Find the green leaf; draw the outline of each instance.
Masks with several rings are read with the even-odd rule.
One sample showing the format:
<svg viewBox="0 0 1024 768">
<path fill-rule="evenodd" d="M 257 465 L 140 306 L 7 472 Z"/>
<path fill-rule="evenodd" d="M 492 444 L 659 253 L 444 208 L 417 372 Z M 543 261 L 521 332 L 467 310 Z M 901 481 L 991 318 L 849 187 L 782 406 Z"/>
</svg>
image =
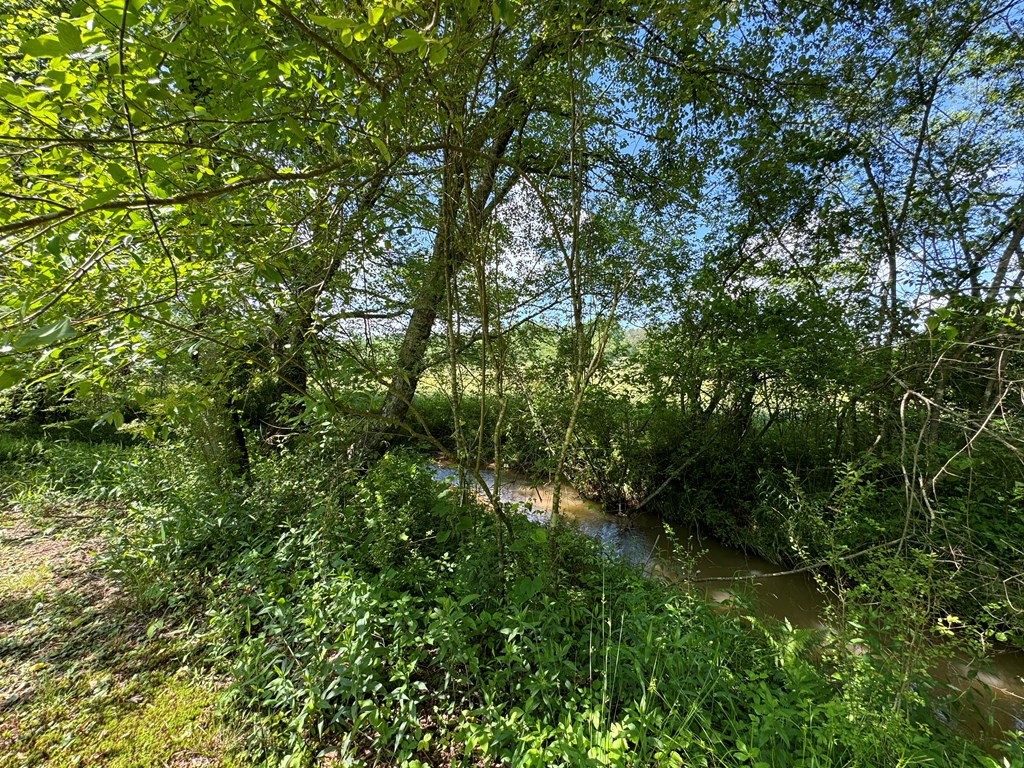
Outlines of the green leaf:
<svg viewBox="0 0 1024 768">
<path fill-rule="evenodd" d="M 430 46 L 429 51 L 429 60 L 431 64 L 437 66 L 443 63 L 447 59 L 448 51 L 447 47 L 442 44 L 435 44 Z"/>
<path fill-rule="evenodd" d="M 130 178 L 126 170 L 120 165 L 116 163 L 111 163 L 106 166 L 107 171 L 114 180 L 120 184 L 126 183 Z"/>
<path fill-rule="evenodd" d="M 40 346 L 55 344 L 74 335 L 70 319 L 66 318 L 47 325 L 30 329 L 14 340 L 14 348 L 18 350 L 25 350 Z"/>
<path fill-rule="evenodd" d="M 386 144 L 379 138 L 375 136 L 371 136 L 371 139 L 384 159 L 389 165 L 392 161 L 392 157 Z"/>
<path fill-rule="evenodd" d="M 105 423 L 109 423 L 113 424 L 115 428 L 120 428 L 124 422 L 123 414 L 117 410 L 104 413 L 93 425 L 93 430 Z"/>
<path fill-rule="evenodd" d="M 19 104 L 24 100 L 25 94 L 23 89 L 16 84 L 7 80 L 0 80 L 0 97 L 12 102 Z"/>
<path fill-rule="evenodd" d="M 43 35 L 39 37 L 25 41 L 22 45 L 19 50 L 22 54 L 40 58 L 50 58 L 60 56 L 64 53 L 64 47 L 60 39 L 52 35 Z"/>
<path fill-rule="evenodd" d="M 325 16 L 315 15 L 310 19 L 318 25 L 326 28 L 338 30 L 350 30 L 353 25 L 352 19 Z"/>
<path fill-rule="evenodd" d="M 83 43 L 79 29 L 76 26 L 65 20 L 59 20 L 57 23 L 57 29 L 58 39 L 62 47 L 64 54 L 71 54 L 79 52 L 84 48 Z"/>
<path fill-rule="evenodd" d="M 25 372 L 15 369 L 8 368 L 0 371 L 0 391 L 16 385 L 22 381 L 25 377 Z"/>
<path fill-rule="evenodd" d="M 384 7 L 379 5 L 370 8 L 367 12 L 368 21 L 370 25 L 377 25 L 382 19 L 384 12 Z"/>
<path fill-rule="evenodd" d="M 544 578 L 539 575 L 533 578 L 527 577 L 523 577 L 516 582 L 513 588 L 513 593 L 519 602 L 525 602 L 531 599 L 544 588 Z"/>
<path fill-rule="evenodd" d="M 418 49 L 420 45 L 424 43 L 425 39 L 422 34 L 415 30 L 406 30 L 396 39 L 390 40 L 387 44 L 394 53 L 406 53 Z"/>
<path fill-rule="evenodd" d="M 495 24 L 502 22 L 510 26 L 514 23 L 514 10 L 512 6 L 511 0 L 495 0 L 492 4 L 492 15 Z"/>
<path fill-rule="evenodd" d="M 89 209 L 103 205 L 117 198 L 118 194 L 118 189 L 106 189 L 98 192 L 81 203 L 81 209 Z"/>
<path fill-rule="evenodd" d="M 258 263 L 254 265 L 257 276 L 272 284 L 278 284 L 283 283 L 285 279 L 281 271 L 275 265 L 268 263 Z"/>
</svg>

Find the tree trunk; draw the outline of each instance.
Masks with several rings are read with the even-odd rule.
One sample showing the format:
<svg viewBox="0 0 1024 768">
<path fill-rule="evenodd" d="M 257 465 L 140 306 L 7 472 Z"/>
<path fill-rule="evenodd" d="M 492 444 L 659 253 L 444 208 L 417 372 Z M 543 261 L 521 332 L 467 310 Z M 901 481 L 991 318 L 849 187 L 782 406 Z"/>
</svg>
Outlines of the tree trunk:
<svg viewBox="0 0 1024 768">
<path fill-rule="evenodd" d="M 305 395 L 309 380 L 309 365 L 308 354 L 310 343 L 315 338 L 314 319 L 319 298 L 329 289 L 342 263 L 341 251 L 355 239 L 366 218 L 386 189 L 390 168 L 384 167 L 368 179 L 352 211 L 336 230 L 324 227 L 323 236 L 332 238 L 335 243 L 333 253 L 320 270 L 314 271 L 295 292 L 297 299 L 289 315 L 282 315 L 276 325 L 276 338 L 271 346 L 277 380 L 272 393 L 257 415 L 257 420 L 264 431 L 263 442 L 266 447 L 280 447 L 289 428 L 288 424 L 278 423 L 278 417 L 283 417 L 286 422 L 294 422 L 303 413 L 300 404 L 293 404 L 283 413 L 274 413 L 287 395 Z M 336 210 L 344 202 L 340 198 L 334 204 Z"/>
<path fill-rule="evenodd" d="M 385 447 L 390 430 L 399 425 L 407 415 L 425 366 L 427 348 L 438 311 L 445 297 L 445 273 L 450 254 L 448 238 L 440 231 L 435 240 L 427 270 L 427 275 L 414 301 L 413 311 L 405 331 L 397 357 L 393 376 L 380 411 L 379 424 L 369 427 L 355 448 L 355 459 L 361 463 L 380 453 Z"/>
</svg>

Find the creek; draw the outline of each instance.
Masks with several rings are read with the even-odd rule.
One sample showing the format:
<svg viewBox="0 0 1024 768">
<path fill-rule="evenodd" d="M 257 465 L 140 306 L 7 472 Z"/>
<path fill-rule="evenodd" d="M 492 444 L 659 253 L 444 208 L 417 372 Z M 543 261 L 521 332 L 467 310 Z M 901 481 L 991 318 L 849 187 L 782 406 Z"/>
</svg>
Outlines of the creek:
<svg viewBox="0 0 1024 768">
<path fill-rule="evenodd" d="M 600 542 L 611 552 L 658 578 L 687 587 L 704 589 L 710 602 L 725 603 L 738 593 L 760 616 L 789 621 L 793 627 L 827 630 L 826 616 L 831 600 L 809 572 L 791 573 L 789 569 L 724 545 L 686 525 L 670 524 L 655 516 L 641 512 L 626 517 L 607 512 L 600 504 L 581 497 L 571 486 L 563 485 L 560 502 L 562 519 L 583 534 Z M 958 727 L 970 738 L 989 751 L 1012 731 L 1024 731 L 1024 653 L 1013 649 L 993 647 L 990 660 L 982 664 L 963 658 L 950 658 L 932 673 L 939 682 L 973 693 L 977 707 L 964 707 L 956 716 Z M 503 471 L 500 498 L 536 522 L 546 523 L 549 518 L 553 486 L 535 483 L 514 472 Z M 433 469 L 436 480 L 457 484 L 458 468 L 435 463 Z M 494 473 L 485 469 L 479 474 L 491 489 L 494 485 Z"/>
</svg>

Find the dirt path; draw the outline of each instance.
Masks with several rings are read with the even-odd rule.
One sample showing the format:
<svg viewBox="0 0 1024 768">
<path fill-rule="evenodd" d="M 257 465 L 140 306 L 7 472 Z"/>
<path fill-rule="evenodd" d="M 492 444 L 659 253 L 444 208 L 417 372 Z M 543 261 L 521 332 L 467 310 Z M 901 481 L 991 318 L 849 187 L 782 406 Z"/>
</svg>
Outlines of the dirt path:
<svg viewBox="0 0 1024 768">
<path fill-rule="evenodd" d="M 187 665 L 197 652 L 185 629 L 165 627 L 161 615 L 142 615 L 112 580 L 104 576 L 96 565 L 103 545 L 88 507 L 71 514 L 57 508 L 37 512 L 31 519 L 18 505 L 2 501 L 0 508 L 0 766 L 113 766 L 169 766 L 173 768 L 237 765 L 231 757 L 233 740 L 214 714 L 219 683 Z"/>
</svg>

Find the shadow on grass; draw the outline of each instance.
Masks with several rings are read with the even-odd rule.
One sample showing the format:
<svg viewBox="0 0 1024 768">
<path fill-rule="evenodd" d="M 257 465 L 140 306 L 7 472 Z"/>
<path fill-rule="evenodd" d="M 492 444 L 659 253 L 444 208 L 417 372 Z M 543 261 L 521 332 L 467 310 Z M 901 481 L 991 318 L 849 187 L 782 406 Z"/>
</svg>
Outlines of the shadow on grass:
<svg viewBox="0 0 1024 768">
<path fill-rule="evenodd" d="M 94 529 L 87 519 L 77 529 L 66 526 L 67 518 L 86 518 L 81 515 L 65 515 L 58 533 L 51 524 L 44 532 L 20 510 L 8 506 L 0 524 L 0 766 L 158 765 L 179 766 L 227 766 L 236 764 L 231 755 L 234 739 L 220 726 L 214 712 L 220 683 L 187 664 L 198 650 L 184 627 L 158 615 L 140 613 L 114 583 L 95 567 L 101 541 L 80 534 Z"/>
</svg>

